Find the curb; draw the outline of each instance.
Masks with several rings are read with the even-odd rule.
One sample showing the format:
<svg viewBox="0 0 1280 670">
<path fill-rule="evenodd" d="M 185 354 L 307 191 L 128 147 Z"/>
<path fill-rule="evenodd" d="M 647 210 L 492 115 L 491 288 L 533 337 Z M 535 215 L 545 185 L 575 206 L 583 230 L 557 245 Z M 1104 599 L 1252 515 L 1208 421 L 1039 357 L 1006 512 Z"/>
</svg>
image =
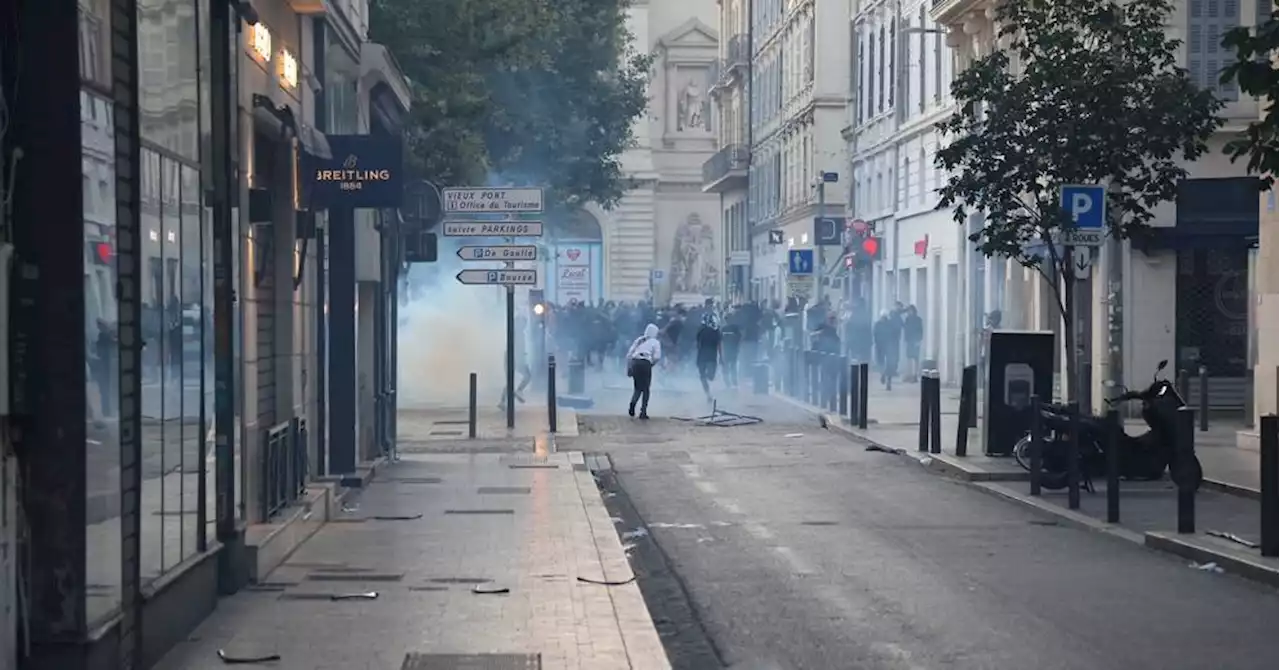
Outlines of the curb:
<svg viewBox="0 0 1280 670">
<path fill-rule="evenodd" d="M 1062 507 L 1035 497 L 1011 492 L 988 482 L 972 482 L 970 486 L 984 493 L 1003 500 L 1016 503 L 1062 520 L 1073 527 L 1098 533 L 1142 547 L 1145 542 L 1142 534 Z"/>
<path fill-rule="evenodd" d="M 1224 481 L 1208 479 L 1204 479 L 1202 483 L 1202 488 L 1261 502 L 1261 493 L 1259 489 L 1249 487 Z"/>
</svg>

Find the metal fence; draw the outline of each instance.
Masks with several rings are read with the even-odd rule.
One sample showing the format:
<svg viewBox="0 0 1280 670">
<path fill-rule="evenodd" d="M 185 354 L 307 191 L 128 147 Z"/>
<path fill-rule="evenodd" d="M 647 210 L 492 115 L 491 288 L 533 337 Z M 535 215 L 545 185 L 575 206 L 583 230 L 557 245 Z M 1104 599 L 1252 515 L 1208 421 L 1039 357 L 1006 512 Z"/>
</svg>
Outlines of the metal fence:
<svg viewBox="0 0 1280 670">
<path fill-rule="evenodd" d="M 262 455 L 263 469 L 261 504 L 263 521 L 269 520 L 280 511 L 297 501 L 305 492 L 309 472 L 308 449 L 308 427 L 305 419 L 296 418 L 265 430 Z"/>
</svg>

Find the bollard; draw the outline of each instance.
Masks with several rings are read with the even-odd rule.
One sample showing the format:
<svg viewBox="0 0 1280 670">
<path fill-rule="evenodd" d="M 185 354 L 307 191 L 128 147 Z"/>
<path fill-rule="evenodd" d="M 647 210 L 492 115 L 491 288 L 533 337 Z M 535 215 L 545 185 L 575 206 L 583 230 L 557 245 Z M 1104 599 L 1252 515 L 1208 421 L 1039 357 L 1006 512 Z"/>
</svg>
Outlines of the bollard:
<svg viewBox="0 0 1280 670">
<path fill-rule="evenodd" d="M 869 363 L 861 363 L 859 366 L 858 386 L 859 390 L 858 428 L 862 430 L 866 430 L 869 422 L 868 412 L 869 394 Z"/>
<path fill-rule="evenodd" d="M 955 456 L 960 457 L 967 457 L 967 440 L 969 428 L 976 426 L 976 385 L 977 381 L 976 366 L 967 366 L 962 370 L 961 393 L 959 407 L 959 415 L 957 421 L 957 434 L 955 446 Z"/>
<path fill-rule="evenodd" d="M 753 394 L 758 395 L 766 395 L 769 393 L 771 372 L 771 367 L 768 363 L 760 362 L 751 364 L 753 372 Z"/>
<path fill-rule="evenodd" d="M 1043 426 L 1043 420 L 1040 402 L 1038 396 L 1032 395 L 1030 399 L 1030 406 L 1032 413 L 1030 432 L 1030 442 L 1028 449 L 1030 471 L 1029 476 L 1030 496 L 1041 496 L 1042 453 L 1041 449 L 1044 437 Z"/>
<path fill-rule="evenodd" d="M 585 388 L 585 374 L 586 364 L 583 358 L 574 356 L 570 358 L 568 365 L 568 389 L 570 395 L 583 395 Z"/>
<path fill-rule="evenodd" d="M 1189 376 L 1189 372 L 1184 368 L 1180 368 L 1177 373 L 1176 380 L 1177 389 L 1184 402 L 1189 400 L 1189 385 L 1190 381 Z"/>
<path fill-rule="evenodd" d="M 847 416 L 850 404 L 849 402 L 850 384 L 851 378 L 846 372 L 849 367 L 847 360 L 842 358 L 838 360 L 834 368 L 837 381 L 838 405 L 837 410 L 838 416 L 842 417 Z"/>
<path fill-rule="evenodd" d="M 847 385 L 849 390 L 848 407 L 848 411 L 847 415 L 850 426 L 856 426 L 858 422 L 858 397 L 859 393 L 858 386 L 858 372 L 859 366 L 855 363 L 850 363 L 847 373 L 848 377 Z"/>
<path fill-rule="evenodd" d="M 802 364 L 800 353 L 798 349 L 793 348 L 788 350 L 788 357 L 789 361 L 788 372 L 787 394 L 794 399 L 798 399 L 800 395 L 801 384 Z"/>
<path fill-rule="evenodd" d="M 1069 418 L 1067 468 L 1068 506 L 1069 510 L 1078 510 L 1080 506 L 1080 485 L 1081 481 L 1080 464 L 1080 425 L 1079 406 L 1078 402 L 1071 402 L 1069 406 Z"/>
<path fill-rule="evenodd" d="M 1119 434 L 1122 429 L 1120 417 L 1118 410 L 1112 409 L 1107 412 L 1105 425 L 1106 429 L 1105 446 L 1107 450 L 1106 459 L 1106 474 L 1107 522 L 1114 524 L 1120 522 L 1120 485 Z"/>
<path fill-rule="evenodd" d="M 469 397 L 468 420 L 468 435 L 471 440 L 477 438 L 477 394 L 478 384 L 477 373 L 473 372 L 469 374 Z"/>
<path fill-rule="evenodd" d="M 1194 455 L 1195 411 L 1188 407 L 1178 409 L 1176 426 L 1177 452 L 1174 463 L 1180 472 L 1176 475 L 1171 471 L 1171 476 L 1178 486 L 1177 501 L 1177 533 L 1182 534 L 1194 534 L 1196 529 L 1195 494 L 1199 481 L 1187 481 L 1185 477 L 1197 474 L 1179 464 L 1193 462 Z"/>
<path fill-rule="evenodd" d="M 1207 432 L 1209 428 L 1209 398 L 1208 371 L 1206 366 L 1201 365 L 1198 370 L 1199 376 L 1198 382 L 1199 388 L 1199 430 L 1202 432 Z"/>
<path fill-rule="evenodd" d="M 940 399 L 941 383 L 939 372 L 935 368 L 928 371 L 930 402 L 929 418 L 930 422 L 930 454 L 941 454 L 941 403 Z"/>
<path fill-rule="evenodd" d="M 825 366 L 824 367 L 824 378 L 826 379 L 827 391 L 827 400 L 826 407 L 828 411 L 835 412 L 839 411 L 840 378 L 841 360 L 838 354 L 827 354 Z"/>
<path fill-rule="evenodd" d="M 918 433 L 918 451 L 922 453 L 928 452 L 929 448 L 929 434 L 930 406 L 928 389 L 928 385 L 925 378 L 922 378 L 920 386 Z"/>
<path fill-rule="evenodd" d="M 819 399 L 819 393 L 820 375 L 818 355 L 817 351 L 809 350 L 806 353 L 808 379 L 806 401 L 811 405 L 818 405 Z"/>
<path fill-rule="evenodd" d="M 1280 478 L 1278 471 L 1278 433 L 1280 421 L 1275 414 L 1260 416 L 1260 499 L 1262 508 L 1261 513 L 1261 552 L 1264 557 L 1276 557 L 1280 546 L 1280 498 L 1277 491 Z"/>
<path fill-rule="evenodd" d="M 548 355 L 548 362 L 547 389 L 548 417 L 549 433 L 554 434 L 557 430 L 557 405 L 556 382 L 557 367 L 554 355 Z"/>
</svg>

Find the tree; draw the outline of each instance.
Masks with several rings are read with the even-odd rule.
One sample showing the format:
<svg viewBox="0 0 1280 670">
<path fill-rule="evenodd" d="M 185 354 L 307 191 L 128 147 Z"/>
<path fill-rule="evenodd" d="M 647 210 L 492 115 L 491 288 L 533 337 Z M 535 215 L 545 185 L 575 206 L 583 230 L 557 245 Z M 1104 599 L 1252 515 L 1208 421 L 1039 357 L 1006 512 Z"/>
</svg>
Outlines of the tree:
<svg viewBox="0 0 1280 670">
<path fill-rule="evenodd" d="M 1277 127 L 1280 123 L 1277 113 L 1277 88 L 1279 75 L 1275 55 L 1277 44 L 1277 12 L 1273 9 L 1267 21 L 1251 30 L 1247 27 L 1235 28 L 1224 35 L 1221 45 L 1236 50 L 1236 61 L 1223 70 L 1221 77 L 1222 83 L 1235 82 L 1243 93 L 1259 99 L 1264 104 L 1263 119 L 1251 123 L 1241 138 L 1227 144 L 1226 151 L 1233 161 L 1248 156 L 1247 168 L 1251 173 L 1260 175 L 1260 186 L 1265 189 L 1273 188 L 1277 165 Z"/>
<path fill-rule="evenodd" d="M 1152 217 L 1151 207 L 1174 198 L 1178 182 L 1188 174 L 1183 166 L 1206 152 L 1206 142 L 1221 123 L 1216 114 L 1221 104 L 1209 93 L 1196 88 L 1175 61 L 1180 43 L 1164 33 L 1171 8 L 1167 0 L 1011 0 L 1001 4 L 996 17 L 1000 38 L 1008 41 L 961 72 L 951 86 L 958 112 L 938 126 L 949 144 L 938 151 L 937 164 L 950 175 L 941 190 L 939 208 L 953 207 L 955 220 L 963 225 L 972 210 L 986 213 L 986 226 L 970 238 L 984 255 L 1007 257 L 1040 272 L 1052 288 L 1064 325 L 1072 308 L 1070 293 L 1060 290 L 1070 279 L 1070 269 L 1053 243 L 1029 250 L 1072 226 L 1059 204 L 1060 185 L 1108 183 L 1108 233 L 1123 239 L 1143 232 Z M 1067 351 L 1075 351 L 1074 328 L 1063 327 Z"/>
<path fill-rule="evenodd" d="M 630 37 L 625 28 L 625 0 L 378 0 L 371 4 L 371 38 L 389 47 L 413 84 L 414 98 L 408 134 L 412 165 L 439 185 L 501 184 L 545 186 L 548 206 L 568 209 L 592 200 L 608 208 L 626 191 L 618 156 L 632 143 L 632 124 L 645 110 L 650 58 L 630 53 Z"/>
</svg>

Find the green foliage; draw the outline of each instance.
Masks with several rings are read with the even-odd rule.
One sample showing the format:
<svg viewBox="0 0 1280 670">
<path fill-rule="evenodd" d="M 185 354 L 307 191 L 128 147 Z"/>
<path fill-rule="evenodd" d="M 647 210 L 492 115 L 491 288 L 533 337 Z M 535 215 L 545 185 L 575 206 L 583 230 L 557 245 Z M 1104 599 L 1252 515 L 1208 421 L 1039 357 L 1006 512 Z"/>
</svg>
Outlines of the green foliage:
<svg viewBox="0 0 1280 670">
<path fill-rule="evenodd" d="M 375 0 L 371 4 L 371 39 L 389 47 L 413 84 L 414 98 L 408 135 L 412 166 L 440 185 L 501 184 L 544 186 L 549 207 L 569 208 L 591 200 L 608 208 L 617 202 L 626 187 L 617 157 L 632 144 L 632 123 L 645 111 L 650 58 L 630 55 L 630 38 L 625 28 L 626 0 Z"/>
<path fill-rule="evenodd" d="M 1258 98 L 1263 103 L 1263 119 L 1251 123 L 1241 138 L 1229 143 L 1225 149 L 1233 161 L 1247 155 L 1249 172 L 1260 175 L 1261 186 L 1265 189 L 1272 189 L 1277 168 L 1277 127 L 1280 123 L 1277 113 L 1277 86 L 1280 79 L 1274 57 L 1277 46 L 1277 12 L 1273 9 L 1268 21 L 1252 29 L 1244 27 L 1231 30 L 1224 36 L 1221 45 L 1236 50 L 1236 61 L 1223 70 L 1221 79 L 1223 83 L 1235 81 L 1243 94 Z"/>
<path fill-rule="evenodd" d="M 1009 256 L 1030 267 L 1041 268 L 1041 259 L 1022 252 L 1028 243 L 1049 238 L 1057 230 L 1071 227 L 1059 204 L 1060 185 L 1118 182 L 1108 196 L 1110 234 L 1126 238 L 1144 231 L 1154 205 L 1174 198 L 1178 182 L 1187 175 L 1183 165 L 1205 153 L 1208 139 L 1221 123 L 1216 114 L 1221 105 L 1210 93 L 1198 90 L 1174 60 L 1181 43 L 1165 35 L 1171 6 L 1168 0 L 1008 0 L 1000 6 L 997 22 L 1008 45 L 983 57 L 959 75 L 951 87 L 959 111 L 938 126 L 950 143 L 938 153 L 937 164 L 950 175 L 940 194 L 939 207 L 953 207 L 956 221 L 964 223 L 970 210 L 986 212 L 988 224 L 971 238 L 987 256 Z"/>
</svg>

